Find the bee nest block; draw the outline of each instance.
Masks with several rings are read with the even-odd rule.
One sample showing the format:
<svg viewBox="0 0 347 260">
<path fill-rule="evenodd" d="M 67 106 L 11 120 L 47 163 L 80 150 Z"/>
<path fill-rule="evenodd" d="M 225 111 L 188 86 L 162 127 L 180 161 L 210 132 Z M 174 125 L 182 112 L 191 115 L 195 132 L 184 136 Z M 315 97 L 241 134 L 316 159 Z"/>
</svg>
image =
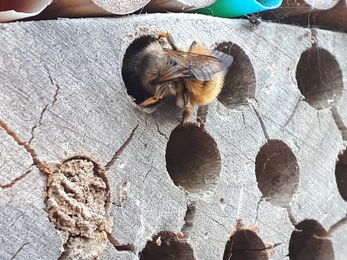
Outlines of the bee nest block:
<svg viewBox="0 0 347 260">
<path fill-rule="evenodd" d="M 191 14 L 153 14 L 118 18 L 68 19 L 0 24 L 0 138 L 1 142 L 0 203 L 0 259 L 268 259 L 330 259 L 343 260 L 347 254 L 346 240 L 347 186 L 347 156 L 345 145 L 347 137 L 346 55 L 344 46 L 347 40 L 346 34 L 264 22 L 256 28 L 246 20 L 223 19 Z M 148 109 L 138 106 L 146 97 L 126 61 L 163 31 L 171 32 L 177 46 L 186 50 L 195 40 L 210 49 L 217 49 L 234 57 L 234 61 L 228 70 L 221 93 L 209 106 L 204 126 L 197 123 L 197 107 L 186 124 L 181 125 L 182 109 L 175 104 L 175 98 L 166 98 Z"/>
</svg>

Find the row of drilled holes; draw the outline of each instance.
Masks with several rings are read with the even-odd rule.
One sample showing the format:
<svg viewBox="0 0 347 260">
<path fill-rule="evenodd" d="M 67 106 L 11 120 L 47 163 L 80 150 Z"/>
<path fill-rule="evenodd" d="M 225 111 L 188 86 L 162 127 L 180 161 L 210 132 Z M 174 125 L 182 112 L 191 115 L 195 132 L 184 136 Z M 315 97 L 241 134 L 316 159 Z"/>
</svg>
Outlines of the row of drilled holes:
<svg viewBox="0 0 347 260">
<path fill-rule="evenodd" d="M 175 185 L 180 186 L 189 192 L 198 194 L 212 191 L 217 184 L 221 168 L 221 160 L 217 145 L 213 138 L 203 129 L 194 124 L 186 124 L 177 126 L 170 135 L 166 150 L 166 166 L 169 174 Z M 263 197 L 274 205 L 284 207 L 288 206 L 299 185 L 300 172 L 296 157 L 285 143 L 279 140 L 269 140 L 266 144 L 262 146 L 256 158 L 255 167 L 255 172 L 259 190 L 262 192 Z M 347 201 L 347 153 L 345 152 L 339 156 L 339 160 L 336 165 L 335 176 L 338 189 L 343 199 Z"/>
<path fill-rule="evenodd" d="M 343 89 L 342 72 L 335 58 L 327 51 L 321 48 L 314 47 L 303 52 L 297 65 L 296 76 L 298 86 L 306 101 L 313 107 L 317 109 L 321 109 L 335 105 L 341 97 Z M 256 81 L 253 67 L 248 57 L 242 49 L 238 45 L 229 42 L 218 44 L 216 49 L 234 56 L 234 61 L 225 78 L 225 83 L 223 88 L 217 99 L 227 107 L 238 106 L 247 103 L 247 99 L 254 97 L 256 88 Z M 138 104 L 142 102 L 149 97 L 140 84 L 140 80 L 135 76 L 131 70 L 131 65 L 128 64 L 132 56 L 156 39 L 151 36 L 144 36 L 135 40 L 128 48 L 123 60 L 123 64 L 122 75 L 129 95 L 133 97 Z"/>
<path fill-rule="evenodd" d="M 311 219 L 307 219 L 295 226 L 297 230 L 293 231 L 290 239 L 289 248 L 289 259 L 293 260 L 300 259 L 327 259 L 332 260 L 335 258 L 332 243 L 327 237 L 327 233 L 321 225 L 316 221 Z M 265 243 L 260 238 L 254 231 L 242 227 L 237 228 L 226 244 L 223 256 L 223 260 L 265 260 L 270 258 L 271 250 L 275 247 L 266 247 Z M 178 239 L 175 234 L 167 231 L 163 231 L 156 235 L 147 243 L 145 248 L 139 254 L 140 260 L 160 260 L 164 259 L 169 260 L 173 259 L 188 260 L 195 259 L 193 251 L 189 244 L 183 239 Z"/>
</svg>

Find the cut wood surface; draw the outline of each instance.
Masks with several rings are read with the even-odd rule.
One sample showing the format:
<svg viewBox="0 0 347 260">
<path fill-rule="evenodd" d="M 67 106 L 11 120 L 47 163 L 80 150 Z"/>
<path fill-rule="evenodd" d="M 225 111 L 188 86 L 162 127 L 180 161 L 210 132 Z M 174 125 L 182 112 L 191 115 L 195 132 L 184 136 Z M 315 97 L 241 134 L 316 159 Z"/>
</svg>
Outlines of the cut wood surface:
<svg viewBox="0 0 347 260">
<path fill-rule="evenodd" d="M 347 135 L 346 82 L 347 65 L 344 46 L 347 36 L 341 33 L 269 23 L 254 27 L 246 20 L 224 19 L 191 14 L 153 14 L 120 18 L 70 19 L 0 24 L 0 148 L 0 259 L 128 259 L 153 259 L 153 254 L 163 257 L 166 251 L 181 259 L 245 259 L 245 254 L 254 259 L 290 259 L 313 259 L 330 259 L 343 260 L 347 254 L 346 241 L 346 197 L 341 185 L 347 182 L 345 144 Z M 191 124 L 179 125 L 182 112 L 173 99 L 165 99 L 152 108 L 140 108 L 129 94 L 133 85 L 123 62 L 125 55 L 135 55 L 127 48 L 135 41 L 142 46 L 160 31 L 170 31 L 178 45 L 187 47 L 195 40 L 211 48 L 216 48 L 232 55 L 235 59 L 227 74 L 222 92 L 209 106 L 205 128 L 196 125 L 196 111 L 190 119 Z M 84 197 L 88 202 L 103 201 L 104 207 L 81 203 Z M 82 183 L 89 183 L 93 189 L 85 189 Z M 318 237 L 321 248 L 314 247 Z M 335 168 L 339 168 L 343 174 L 335 174 Z"/>
</svg>

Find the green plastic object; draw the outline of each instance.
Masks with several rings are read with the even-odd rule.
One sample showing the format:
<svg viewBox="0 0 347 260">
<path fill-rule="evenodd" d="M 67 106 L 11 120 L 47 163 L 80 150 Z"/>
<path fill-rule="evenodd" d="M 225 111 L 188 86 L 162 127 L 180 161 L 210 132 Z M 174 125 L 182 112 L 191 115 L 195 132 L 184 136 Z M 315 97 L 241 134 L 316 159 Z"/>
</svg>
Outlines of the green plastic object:
<svg viewBox="0 0 347 260">
<path fill-rule="evenodd" d="M 207 7 L 191 11 L 191 12 L 210 15 L 215 16 L 228 18 L 232 17 L 236 17 L 244 15 L 278 8 L 281 4 L 283 0 L 257 0 L 259 1 L 253 0 L 217 0 L 215 3 Z"/>
</svg>

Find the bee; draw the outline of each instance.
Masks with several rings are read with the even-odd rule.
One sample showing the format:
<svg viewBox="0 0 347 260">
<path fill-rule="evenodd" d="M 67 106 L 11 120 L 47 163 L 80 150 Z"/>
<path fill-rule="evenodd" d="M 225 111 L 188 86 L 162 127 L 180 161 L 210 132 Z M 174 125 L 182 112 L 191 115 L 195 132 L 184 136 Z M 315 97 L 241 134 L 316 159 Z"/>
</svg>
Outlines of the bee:
<svg viewBox="0 0 347 260">
<path fill-rule="evenodd" d="M 177 105 L 183 109 L 182 124 L 191 116 L 195 105 L 204 105 L 210 103 L 220 93 L 228 67 L 232 64 L 233 60 L 232 56 L 216 50 L 210 50 L 194 41 L 187 52 L 180 50 L 175 46 L 173 38 L 171 34 L 167 32 L 163 32 L 158 35 L 158 38 L 134 56 L 132 67 L 134 72 L 139 78 L 144 89 L 152 96 L 140 104 L 141 108 L 154 104 L 165 97 L 174 94 L 177 98 Z"/>
</svg>

